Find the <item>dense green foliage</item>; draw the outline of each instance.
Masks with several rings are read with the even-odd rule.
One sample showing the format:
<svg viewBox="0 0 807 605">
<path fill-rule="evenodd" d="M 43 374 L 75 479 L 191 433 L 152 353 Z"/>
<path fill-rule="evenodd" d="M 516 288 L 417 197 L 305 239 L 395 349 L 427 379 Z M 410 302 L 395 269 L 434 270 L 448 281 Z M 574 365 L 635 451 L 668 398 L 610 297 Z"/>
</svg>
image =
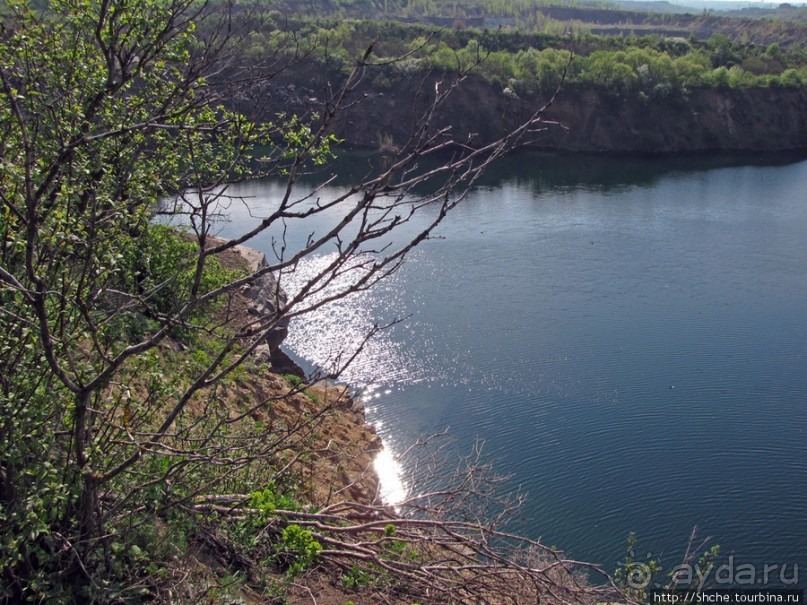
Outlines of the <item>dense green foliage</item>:
<svg viewBox="0 0 807 605">
<path fill-rule="evenodd" d="M 769 7 L 748 7 L 742 10 L 716 10 L 702 11 L 686 4 L 660 1 L 639 2 L 630 1 L 578 0 L 314 0 L 284 0 L 273 6 L 285 12 L 312 16 L 335 15 L 361 18 L 423 20 L 444 25 L 464 25 L 477 26 L 481 23 L 489 27 L 500 25 L 511 26 L 523 31 L 539 31 L 556 21 L 573 19 L 581 23 L 630 26 L 647 24 L 680 26 L 695 20 L 704 20 L 716 23 L 727 16 L 739 19 L 767 20 L 775 27 L 783 21 L 805 21 L 807 17 L 804 7 L 786 3 Z"/>
<path fill-rule="evenodd" d="M 344 196 L 323 202 L 294 187 L 308 166 L 329 161 L 334 138 L 326 127 L 362 75 L 358 69 L 322 118 L 272 114 L 266 122 L 256 124 L 231 108 L 259 99 L 267 81 L 311 52 L 328 52 L 271 26 L 259 32 L 261 17 L 218 3 L 200 4 L 192 0 L 54 0 L 49 4 L 12 0 L 3 3 L 0 33 L 0 600 L 11 602 L 138 602 L 175 590 L 171 566 L 193 540 L 242 562 L 249 558 L 265 574 L 299 575 L 330 551 L 321 520 L 336 534 L 350 521 L 350 505 L 317 521 L 293 488 L 310 462 L 320 425 L 343 404 L 342 394 L 330 400 L 301 384 L 267 376 L 266 362 L 253 355 L 288 319 L 373 285 L 398 269 L 407 253 L 430 234 L 488 163 L 514 147 L 533 119 L 496 145 L 473 153 L 460 146 L 452 161 L 438 165 L 425 176 L 413 176 L 412 168 L 435 148 L 453 144 L 426 128 L 397 166 L 405 180 L 382 168 Z M 212 222 L 231 202 L 225 183 L 255 172 L 285 176 L 288 189 L 268 216 L 227 242 L 211 237 Z M 267 289 L 268 273 L 292 272 L 300 260 L 327 249 L 338 255 L 285 301 L 276 290 L 254 305 L 242 295 L 254 285 Z M 261 234 L 276 235 L 273 263 L 242 278 L 235 246 Z M 366 541 L 356 546 L 340 540 L 338 557 L 370 552 L 372 560 L 400 562 L 404 548 L 387 549 L 385 537 Z M 350 478 L 340 462 L 353 464 L 357 456 L 333 450 L 334 437 L 317 452 L 354 491 L 361 479 Z M 385 244 L 421 207 L 437 214 L 395 246 Z M 463 558 L 473 557 L 473 538 L 490 530 L 473 526 L 449 532 Z M 442 563 L 419 575 L 424 582 L 436 577 L 461 591 L 465 581 Z M 286 251 L 284 228 L 304 229 L 310 238 L 298 249 Z M 309 219 L 321 213 L 339 217 L 336 227 L 314 235 Z M 158 212 L 180 219 L 189 228 L 180 234 L 155 221 Z M 445 180 L 418 197 L 416 185 L 441 176 Z M 412 541 L 426 540 L 416 526 Z M 244 59 L 249 43 L 258 54 Z"/>
<path fill-rule="evenodd" d="M 160 199 L 167 191 L 206 189 L 247 171 L 247 150 L 271 137 L 270 127 L 257 127 L 219 106 L 204 71 L 220 41 L 196 37 L 196 19 L 203 20 L 193 2 L 79 2 L 55 0 L 46 11 L 15 0 L 4 3 L 0 53 L 0 423 L 0 599 L 58 602 L 122 599 L 148 592 L 136 579 L 156 550 L 166 555 L 171 549 L 156 546 L 153 514 L 176 510 L 171 504 L 191 496 L 199 486 L 220 480 L 215 468 L 201 464 L 225 444 L 215 433 L 216 413 L 194 422 L 178 414 L 194 398 L 194 381 L 236 354 L 206 312 L 225 301 L 222 288 L 237 276 L 200 252 L 206 234 L 201 220 L 191 240 L 150 222 Z M 195 346 L 168 356 L 159 347 L 171 335 Z M 210 398 L 199 397 L 197 405 L 209 405 Z M 196 450 L 201 438 L 208 440 L 204 450 Z M 187 455 L 193 446 L 198 460 Z"/>
<path fill-rule="evenodd" d="M 784 48 L 775 43 L 762 47 L 732 40 L 724 34 L 714 34 L 706 41 L 654 35 L 636 37 L 602 36 L 579 33 L 572 35 L 529 34 L 506 30 L 444 29 L 390 22 L 297 19 L 292 21 L 277 15 L 274 26 L 252 36 L 247 54 L 254 60 L 277 51 L 277 45 L 284 39 L 277 33 L 288 28 L 313 49 L 312 56 L 337 70 L 346 71 L 372 42 L 375 59 L 381 62 L 405 56 L 404 60 L 391 69 L 395 72 L 414 72 L 428 69 L 464 70 L 480 62 L 478 72 L 501 88 L 509 88 L 519 94 L 555 90 L 568 64 L 567 83 L 605 88 L 616 92 L 663 96 L 679 93 L 688 87 L 801 87 L 807 80 L 807 52 L 797 43 Z"/>
</svg>

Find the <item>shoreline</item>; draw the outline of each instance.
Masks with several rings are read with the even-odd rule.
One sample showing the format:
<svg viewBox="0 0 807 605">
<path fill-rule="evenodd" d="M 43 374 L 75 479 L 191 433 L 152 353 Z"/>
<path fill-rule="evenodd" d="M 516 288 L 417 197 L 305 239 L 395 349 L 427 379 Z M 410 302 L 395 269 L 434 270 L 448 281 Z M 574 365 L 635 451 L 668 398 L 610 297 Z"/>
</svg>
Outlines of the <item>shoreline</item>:
<svg viewBox="0 0 807 605">
<path fill-rule="evenodd" d="M 349 387 L 318 383 L 290 395 L 291 404 L 288 409 L 278 410 L 278 417 L 283 417 L 290 424 L 305 422 L 306 416 L 323 417 L 317 421 L 320 433 L 319 442 L 310 454 L 309 465 L 311 495 L 317 500 L 328 500 L 335 496 L 345 494 L 358 503 L 370 505 L 381 503 L 381 479 L 376 468 L 376 457 L 384 450 L 382 441 L 375 428 L 366 418 L 366 411 L 362 402 L 349 393 Z M 283 320 L 277 329 L 270 331 L 266 342 L 260 343 L 256 349 L 255 358 L 269 363 L 269 376 L 255 376 L 256 383 L 271 381 L 274 389 L 288 391 L 289 387 L 285 376 L 292 375 L 305 380 L 307 376 L 303 369 L 280 348 L 288 333 L 288 320 Z M 248 299 L 248 312 L 257 316 L 266 313 L 273 313 L 285 303 L 285 293 L 271 273 L 266 273 L 242 294 Z M 252 274 L 267 265 L 265 254 L 249 246 L 238 245 L 231 250 Z M 209 235 L 210 240 L 221 242 L 225 240 Z"/>
</svg>

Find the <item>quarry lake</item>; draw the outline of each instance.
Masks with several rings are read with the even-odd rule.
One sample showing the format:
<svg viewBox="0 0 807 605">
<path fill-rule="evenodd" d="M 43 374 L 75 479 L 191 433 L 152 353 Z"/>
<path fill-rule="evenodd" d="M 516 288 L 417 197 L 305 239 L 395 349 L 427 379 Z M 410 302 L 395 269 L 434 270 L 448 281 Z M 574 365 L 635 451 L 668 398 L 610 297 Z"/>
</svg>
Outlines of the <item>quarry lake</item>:
<svg viewBox="0 0 807 605">
<path fill-rule="evenodd" d="M 798 563 L 798 586 L 807 586 L 807 161 L 790 158 L 703 158 L 653 159 L 552 156 L 527 151 L 502 162 L 439 229 L 439 236 L 418 248 L 403 269 L 370 292 L 348 299 L 292 326 L 286 349 L 308 365 L 324 363 L 331 352 L 375 323 L 410 317 L 372 342 L 344 378 L 366 402 L 368 420 L 376 424 L 387 449 L 396 455 L 422 435 L 449 428 L 457 452 L 470 453 L 476 439 L 483 439 L 486 458 L 529 498 L 512 527 L 564 549 L 573 558 L 601 563 L 611 571 L 624 554 L 628 533 L 636 532 L 638 557 L 650 552 L 668 570 L 678 563 L 694 526 L 737 565 L 760 566 L 787 566 L 769 573 L 768 584 L 789 584 Z M 229 193 L 247 198 L 247 206 L 234 204 L 219 233 L 227 237 L 273 204 L 280 190 L 278 183 L 267 181 L 234 185 Z M 269 238 L 250 244 L 270 253 Z M 335 183 L 320 195 L 340 189 Z M 288 233 L 289 240 L 309 235 Z"/>
</svg>

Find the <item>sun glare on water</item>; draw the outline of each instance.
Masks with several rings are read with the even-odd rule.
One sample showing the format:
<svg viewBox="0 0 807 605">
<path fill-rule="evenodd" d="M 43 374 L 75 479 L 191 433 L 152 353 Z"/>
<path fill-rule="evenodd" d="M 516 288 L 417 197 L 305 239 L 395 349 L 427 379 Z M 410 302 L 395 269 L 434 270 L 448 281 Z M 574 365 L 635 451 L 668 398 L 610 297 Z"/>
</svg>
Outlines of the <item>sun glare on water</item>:
<svg viewBox="0 0 807 605">
<path fill-rule="evenodd" d="M 392 391 L 384 386 L 402 382 L 414 382 L 421 372 L 422 360 L 407 355 L 387 331 L 381 331 L 365 343 L 366 336 L 376 323 L 393 321 L 398 318 L 395 314 L 401 307 L 397 276 L 393 275 L 368 292 L 353 293 L 293 320 L 285 344 L 293 353 L 328 372 L 334 371 L 340 363 L 352 356 L 357 349 L 363 346 L 361 352 L 340 374 L 340 379 L 361 394 L 360 400 L 365 407 L 368 420 L 381 435 L 381 423 L 375 416 L 377 400 Z M 374 465 L 380 481 L 381 496 L 385 503 L 394 506 L 406 498 L 407 490 L 402 478 L 402 466 L 388 445 L 377 454 Z M 290 298 L 333 260 L 333 254 L 303 260 L 291 274 L 283 274 L 281 284 Z M 325 297 L 345 286 L 338 280 L 320 293 L 318 297 Z"/>
</svg>

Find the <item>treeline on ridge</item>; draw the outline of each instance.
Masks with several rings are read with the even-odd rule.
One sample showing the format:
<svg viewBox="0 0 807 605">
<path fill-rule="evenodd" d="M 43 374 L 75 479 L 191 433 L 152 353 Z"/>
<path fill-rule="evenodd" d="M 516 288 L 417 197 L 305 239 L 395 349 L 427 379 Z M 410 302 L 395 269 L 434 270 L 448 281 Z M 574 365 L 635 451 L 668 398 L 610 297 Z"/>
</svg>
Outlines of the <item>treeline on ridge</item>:
<svg viewBox="0 0 807 605">
<path fill-rule="evenodd" d="M 272 14 L 262 29 L 253 32 L 244 51 L 246 59 L 256 61 L 287 48 L 287 35 L 293 35 L 309 57 L 327 64 L 329 70 L 345 72 L 353 66 L 357 58 L 373 43 L 373 58 L 379 62 L 406 56 L 389 69 L 410 74 L 427 70 L 461 71 L 477 64 L 478 73 L 508 94 L 522 95 L 554 90 L 565 73 L 567 83 L 607 89 L 615 93 L 660 96 L 684 94 L 689 87 L 802 87 L 807 81 L 807 53 L 799 39 L 786 43 L 750 44 L 717 32 L 704 41 L 691 34 L 688 38 L 663 36 L 655 34 L 633 37 L 596 35 L 577 30 L 565 34 L 527 33 L 505 29 L 445 28 L 388 21 L 348 20 L 333 18 L 290 17 L 280 12 Z M 394 73 L 389 78 L 377 77 L 373 86 L 382 89 L 394 82 Z"/>
</svg>

